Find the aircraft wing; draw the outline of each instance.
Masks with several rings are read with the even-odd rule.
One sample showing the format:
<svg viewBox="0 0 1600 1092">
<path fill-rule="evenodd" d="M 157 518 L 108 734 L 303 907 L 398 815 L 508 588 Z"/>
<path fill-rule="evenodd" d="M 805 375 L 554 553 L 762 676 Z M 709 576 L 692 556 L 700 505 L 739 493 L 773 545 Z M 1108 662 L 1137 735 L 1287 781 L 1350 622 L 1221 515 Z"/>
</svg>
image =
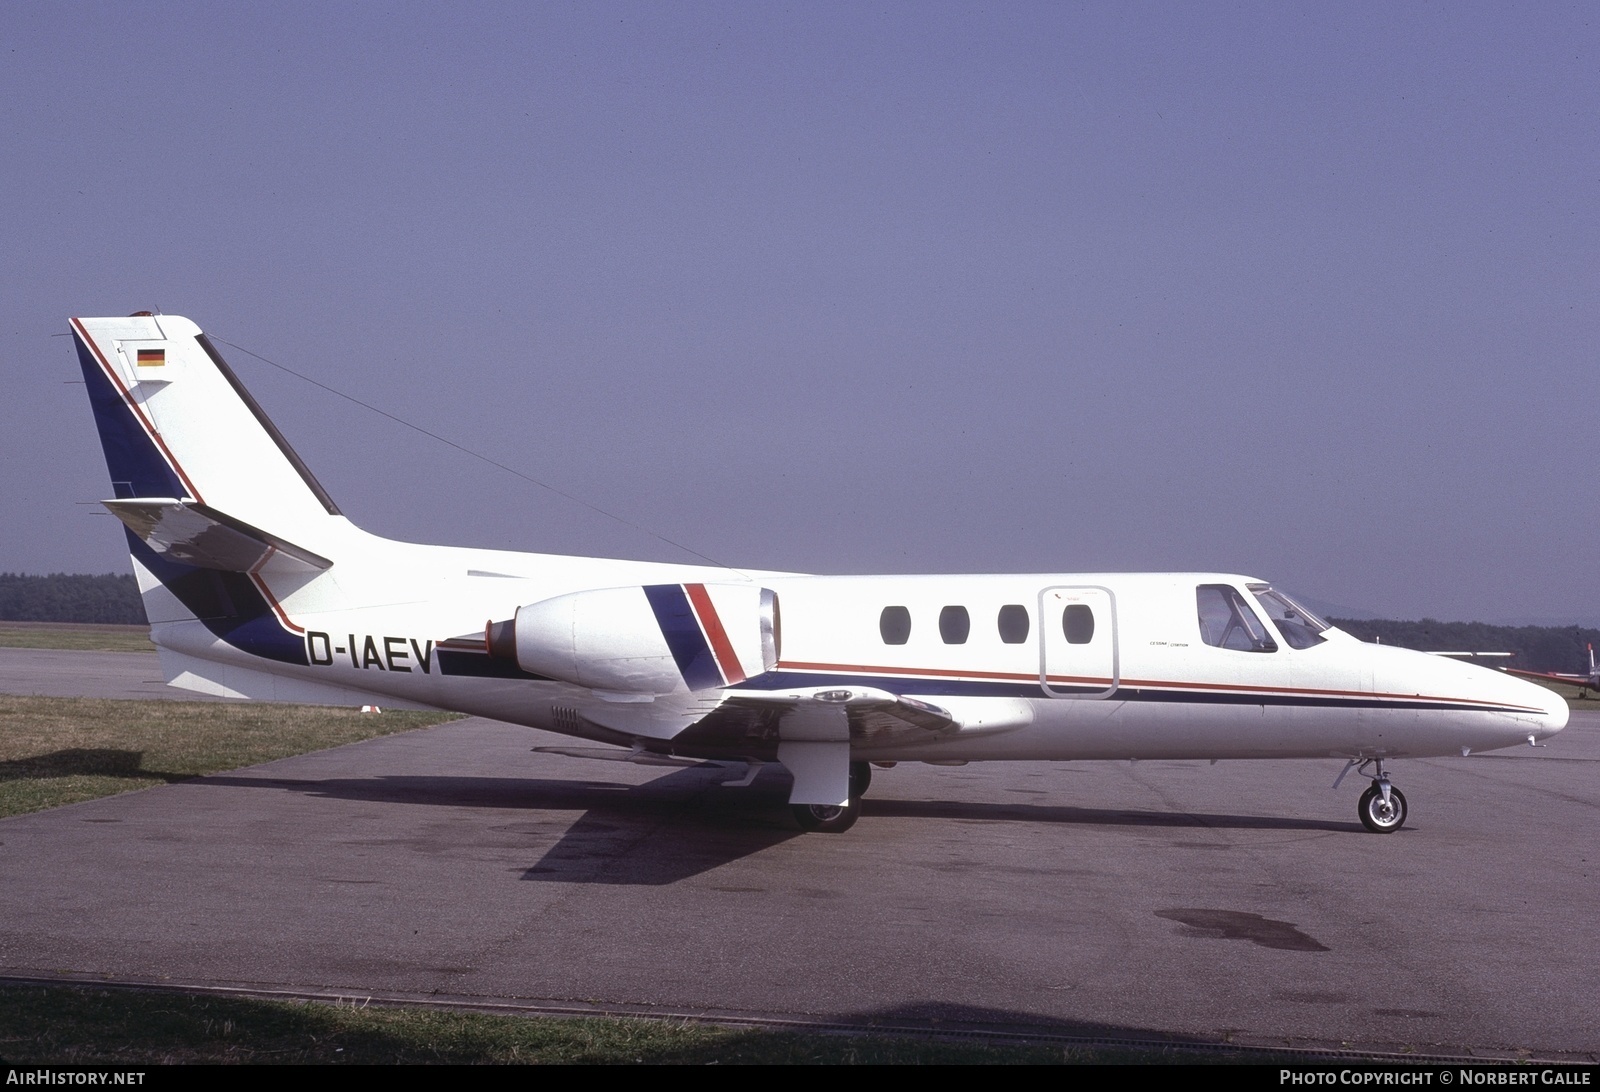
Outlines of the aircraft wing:
<svg viewBox="0 0 1600 1092">
<path fill-rule="evenodd" d="M 957 724 L 949 711 L 927 702 L 881 690 L 860 687 L 847 689 L 833 688 L 777 692 L 728 690 L 717 706 L 673 739 L 698 745 L 727 746 L 733 754 L 767 751 L 783 740 L 816 738 L 847 733 L 849 741 L 879 744 L 927 737 Z M 832 729 L 820 727 L 826 722 L 838 726 Z"/>
<path fill-rule="evenodd" d="M 957 725 L 951 712 L 925 701 L 872 688 L 834 688 L 778 692 L 726 690 L 660 697 L 652 701 L 591 704 L 583 712 L 584 721 L 634 738 L 709 745 L 741 757 L 771 751 L 780 740 L 816 736 L 820 721 L 831 725 L 822 731 L 826 736 L 876 744 L 927 736 Z"/>
<path fill-rule="evenodd" d="M 1536 672 L 1510 668 L 1504 668 L 1504 673 L 1526 678 L 1550 682 L 1555 682 L 1582 687 L 1590 687 L 1593 683 L 1591 676 L 1585 674 Z"/>
<path fill-rule="evenodd" d="M 1595 653 L 1592 643 L 1587 648 L 1589 659 L 1589 670 L 1587 674 L 1569 673 L 1551 673 L 1535 672 L 1510 668 L 1504 669 L 1508 674 L 1545 682 L 1556 682 L 1593 690 L 1600 691 L 1600 669 L 1597 669 Z"/>
</svg>

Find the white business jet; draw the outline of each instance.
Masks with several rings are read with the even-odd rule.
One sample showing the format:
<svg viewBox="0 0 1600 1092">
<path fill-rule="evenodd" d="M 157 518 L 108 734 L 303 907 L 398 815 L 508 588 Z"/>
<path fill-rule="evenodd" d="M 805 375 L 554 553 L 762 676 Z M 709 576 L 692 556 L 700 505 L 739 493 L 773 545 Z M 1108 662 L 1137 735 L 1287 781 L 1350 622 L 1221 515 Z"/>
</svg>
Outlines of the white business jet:
<svg viewBox="0 0 1600 1092">
<path fill-rule="evenodd" d="M 113 486 L 105 506 L 122 521 L 167 682 L 211 695 L 342 705 L 407 704 L 453 710 L 664 755 L 748 763 L 749 783 L 761 763 L 779 761 L 794 778 L 789 802 L 803 830 L 839 832 L 853 825 L 874 765 L 1002 760 L 1340 758 L 1373 778 L 1358 804 L 1361 823 L 1376 833 L 1400 829 L 1408 807 L 1383 765 L 1392 758 L 1474 753 L 1544 739 L 1567 724 L 1567 703 L 1547 689 L 1481 667 L 1353 639 L 1259 579 L 1210 573 L 941 576 L 816 576 L 419 545 L 380 539 L 351 524 L 192 321 L 142 312 L 130 317 L 73 319 L 72 329 Z"/>
</svg>

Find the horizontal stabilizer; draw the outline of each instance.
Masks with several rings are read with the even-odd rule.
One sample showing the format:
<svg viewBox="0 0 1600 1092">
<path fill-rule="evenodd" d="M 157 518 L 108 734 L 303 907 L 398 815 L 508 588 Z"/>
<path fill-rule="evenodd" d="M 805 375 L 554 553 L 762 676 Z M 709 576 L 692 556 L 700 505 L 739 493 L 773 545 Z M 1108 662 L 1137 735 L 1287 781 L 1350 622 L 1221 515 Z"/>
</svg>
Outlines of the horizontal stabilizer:
<svg viewBox="0 0 1600 1092">
<path fill-rule="evenodd" d="M 312 572 L 331 568 L 331 561 L 198 502 L 167 498 L 133 498 L 102 501 L 103 505 L 156 553 L 178 562 L 202 568 L 231 572 Z"/>
</svg>

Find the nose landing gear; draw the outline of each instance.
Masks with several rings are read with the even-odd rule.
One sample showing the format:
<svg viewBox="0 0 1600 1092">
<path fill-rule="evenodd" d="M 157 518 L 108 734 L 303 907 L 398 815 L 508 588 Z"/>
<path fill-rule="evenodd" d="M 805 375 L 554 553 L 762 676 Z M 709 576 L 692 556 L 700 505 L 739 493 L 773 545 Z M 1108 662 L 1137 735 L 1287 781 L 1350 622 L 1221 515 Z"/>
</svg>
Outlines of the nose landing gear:
<svg viewBox="0 0 1600 1092">
<path fill-rule="evenodd" d="M 1384 771 L 1381 756 L 1364 760 L 1351 759 L 1335 784 L 1335 788 L 1352 767 L 1358 767 L 1358 773 L 1364 773 L 1369 765 L 1374 766 L 1374 776 L 1370 786 L 1360 797 L 1358 807 L 1359 818 L 1365 828 L 1374 833 L 1389 833 L 1401 828 L 1407 816 L 1407 803 L 1403 793 L 1392 785 L 1388 776 Z"/>
</svg>

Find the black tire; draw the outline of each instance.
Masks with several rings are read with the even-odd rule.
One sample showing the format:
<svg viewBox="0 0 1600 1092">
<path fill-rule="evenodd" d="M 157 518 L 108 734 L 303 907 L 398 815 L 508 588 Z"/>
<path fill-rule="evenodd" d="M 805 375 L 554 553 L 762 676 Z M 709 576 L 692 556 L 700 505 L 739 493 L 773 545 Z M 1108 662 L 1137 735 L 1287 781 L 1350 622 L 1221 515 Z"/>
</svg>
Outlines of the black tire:
<svg viewBox="0 0 1600 1092">
<path fill-rule="evenodd" d="M 849 774 L 849 794 L 852 802 L 859 800 L 863 796 L 870 786 L 872 778 L 872 769 L 868 762 L 859 761 L 850 763 Z"/>
<path fill-rule="evenodd" d="M 1407 816 L 1407 805 L 1404 794 L 1391 785 L 1389 792 L 1389 804 L 1385 806 L 1380 788 L 1375 781 L 1362 795 L 1359 802 L 1359 814 L 1362 824 L 1370 831 L 1376 833 L 1390 833 L 1401 828 Z"/>
<path fill-rule="evenodd" d="M 841 833 L 851 828 L 857 820 L 859 809 L 853 802 L 848 806 L 837 806 L 798 804 L 792 805 L 792 810 L 798 824 L 804 831 L 818 833 Z"/>
</svg>

